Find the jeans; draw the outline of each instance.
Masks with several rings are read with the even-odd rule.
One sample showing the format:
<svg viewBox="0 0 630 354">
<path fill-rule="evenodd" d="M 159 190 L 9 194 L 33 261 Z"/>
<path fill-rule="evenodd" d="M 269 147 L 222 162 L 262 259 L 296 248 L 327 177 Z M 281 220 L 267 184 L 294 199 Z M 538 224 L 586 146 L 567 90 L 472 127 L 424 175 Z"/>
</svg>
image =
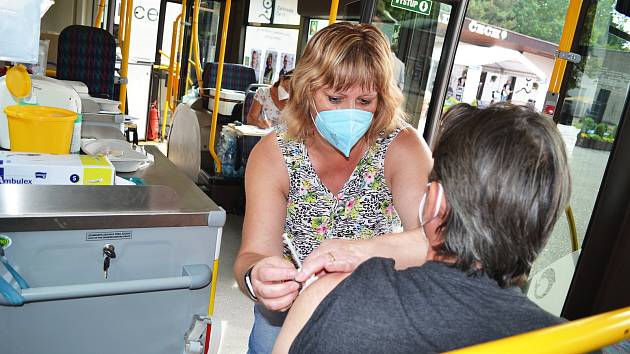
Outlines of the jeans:
<svg viewBox="0 0 630 354">
<path fill-rule="evenodd" d="M 254 307 L 254 324 L 249 339 L 247 354 L 267 354 L 271 353 L 276 339 L 280 331 L 283 322 L 286 317 L 286 313 L 276 312 L 267 310 L 263 305 L 255 304 Z"/>
</svg>

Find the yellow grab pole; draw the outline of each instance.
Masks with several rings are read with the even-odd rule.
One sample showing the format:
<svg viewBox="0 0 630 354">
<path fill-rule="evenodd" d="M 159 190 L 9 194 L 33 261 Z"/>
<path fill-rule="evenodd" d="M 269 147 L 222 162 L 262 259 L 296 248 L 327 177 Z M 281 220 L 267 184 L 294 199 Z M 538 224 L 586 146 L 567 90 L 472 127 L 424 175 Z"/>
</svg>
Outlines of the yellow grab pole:
<svg viewBox="0 0 630 354">
<path fill-rule="evenodd" d="M 126 16 L 127 0 L 121 0 L 120 9 L 119 23 L 118 32 L 118 42 L 122 49 L 123 38 L 124 40 L 125 22 Z"/>
<path fill-rule="evenodd" d="M 582 0 L 570 0 L 570 1 L 567 11 L 565 22 L 558 50 L 565 52 L 570 52 L 577 25 L 582 4 Z M 556 57 L 548 91 L 556 94 L 559 93 L 567 63 L 565 59 L 557 58 Z"/>
<path fill-rule="evenodd" d="M 334 23 L 336 22 L 337 14 L 338 10 L 339 0 L 332 0 L 329 17 L 329 25 Z"/>
<path fill-rule="evenodd" d="M 190 78 L 191 67 L 192 68 L 194 68 L 194 64 L 192 61 L 193 50 L 194 42 L 195 42 L 193 38 L 191 38 L 189 51 L 188 64 L 189 64 L 188 69 L 186 73 L 186 84 L 184 93 L 185 95 L 188 91 L 190 86 L 189 87 L 189 82 L 192 82 Z M 192 35 L 194 38 L 194 33 Z"/>
<path fill-rule="evenodd" d="M 567 10 L 565 21 L 561 38 L 558 49 L 561 52 L 570 52 L 578 22 L 582 4 L 582 0 L 570 0 Z M 566 59 L 561 59 L 560 57 L 556 57 L 550 81 L 546 99 L 545 106 L 549 105 L 553 106 L 553 113 L 557 105 L 557 101 L 567 64 Z M 572 251 L 578 251 L 579 245 L 575 221 L 570 204 L 565 211 L 569 228 Z"/>
<path fill-rule="evenodd" d="M 222 240 L 222 236 L 223 228 L 218 228 L 216 240 L 215 245 L 215 250 L 213 262 L 211 284 L 211 288 L 209 301 L 208 312 L 208 316 L 212 316 L 214 312 L 214 306 L 217 288 L 217 283 L 219 271 L 219 262 L 220 248 Z"/>
<path fill-rule="evenodd" d="M 198 83 L 201 82 L 201 78 L 202 72 L 200 64 L 199 46 L 199 42 L 198 38 L 199 34 L 198 26 L 199 8 L 199 0 L 195 0 L 194 5 L 193 11 L 192 28 L 192 34 L 191 43 L 188 62 L 194 66 L 196 73 Z M 191 70 L 189 69 L 187 72 L 187 83 L 185 92 L 188 92 L 189 86 L 189 82 L 192 86 L 192 80 L 190 80 L 190 74 Z M 193 63 L 191 59 L 194 52 L 195 60 Z M 198 86 L 201 88 L 201 85 Z"/>
<path fill-rule="evenodd" d="M 209 148 L 210 153 L 216 165 L 216 169 L 219 174 L 222 170 L 221 162 L 216 153 L 215 148 L 215 137 L 217 125 L 218 114 L 220 99 L 220 95 L 224 62 L 228 31 L 231 4 L 231 0 L 226 0 L 225 6 L 223 23 L 220 47 L 218 68 L 216 78 L 216 83 L 214 104 L 212 114 Z"/>
<path fill-rule="evenodd" d="M 125 35 L 123 43 L 122 55 L 121 70 L 121 79 L 123 80 L 120 87 L 120 111 L 124 114 L 126 107 L 126 103 L 128 72 L 129 51 L 130 45 L 131 24 L 132 20 L 132 16 L 133 0 L 127 0 L 126 18 L 125 29 Z"/>
<path fill-rule="evenodd" d="M 172 106 L 171 109 L 174 110 L 174 103 L 179 95 L 179 79 L 181 76 L 180 69 L 182 57 L 181 54 L 182 50 L 185 31 L 185 26 L 187 7 L 187 0 L 182 0 L 182 8 L 181 17 L 179 25 L 180 30 L 179 31 L 177 47 L 176 59 L 175 74 L 175 79 L 172 85 L 173 108 Z"/>
<path fill-rule="evenodd" d="M 574 216 L 571 206 L 568 206 L 565 211 L 565 213 L 569 227 L 572 252 L 578 251 L 580 247 L 579 244 Z"/>
<path fill-rule="evenodd" d="M 165 99 L 163 119 L 161 133 L 162 140 L 165 136 L 165 131 L 168 113 L 169 109 L 174 110 L 174 106 L 175 105 L 171 106 L 171 100 L 173 87 L 172 83 L 174 79 L 174 67 L 176 59 L 176 55 L 175 52 L 176 48 L 177 30 L 179 26 L 179 22 L 181 19 L 181 14 L 176 17 L 173 26 L 170 57 L 169 68 L 169 74 L 167 80 L 167 94 Z"/>
<path fill-rule="evenodd" d="M 481 353 L 485 354 L 520 353 L 537 354 L 568 353 L 587 353 L 624 340 L 630 339 L 630 306 L 622 309 L 612 311 L 559 325 L 530 332 L 449 352 L 451 354 L 474 354 Z"/>
<path fill-rule="evenodd" d="M 105 0 L 100 0 L 98 7 L 98 12 L 95 20 L 94 27 L 101 28 L 101 24 L 103 17 L 105 6 Z"/>
<path fill-rule="evenodd" d="M 170 56 L 166 54 L 166 53 L 161 50 L 159 50 L 159 53 L 163 56 L 170 61 Z"/>
<path fill-rule="evenodd" d="M 196 0 L 195 4 L 195 8 L 193 20 L 193 38 L 194 44 L 195 66 L 197 78 L 197 82 L 200 83 L 202 79 L 202 74 L 200 57 L 199 50 L 199 31 L 198 27 L 199 7 L 199 0 Z M 199 85 L 199 86 L 201 90 L 201 85 Z"/>
</svg>

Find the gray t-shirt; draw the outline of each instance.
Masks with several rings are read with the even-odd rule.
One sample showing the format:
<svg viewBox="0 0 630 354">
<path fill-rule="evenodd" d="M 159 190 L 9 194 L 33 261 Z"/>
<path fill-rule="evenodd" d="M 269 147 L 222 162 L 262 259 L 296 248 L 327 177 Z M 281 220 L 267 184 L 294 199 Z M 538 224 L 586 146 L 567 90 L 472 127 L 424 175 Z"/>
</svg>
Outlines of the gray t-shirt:
<svg viewBox="0 0 630 354">
<path fill-rule="evenodd" d="M 504 289 L 487 276 L 469 276 L 464 272 L 438 262 L 429 262 L 422 266 L 400 271 L 395 271 L 393 259 L 372 258 L 356 269 L 354 273 L 337 286 L 322 302 L 293 343 L 289 353 L 430 353 L 447 351 L 565 322 L 564 320 L 547 313 L 532 302 L 516 287 Z"/>
</svg>

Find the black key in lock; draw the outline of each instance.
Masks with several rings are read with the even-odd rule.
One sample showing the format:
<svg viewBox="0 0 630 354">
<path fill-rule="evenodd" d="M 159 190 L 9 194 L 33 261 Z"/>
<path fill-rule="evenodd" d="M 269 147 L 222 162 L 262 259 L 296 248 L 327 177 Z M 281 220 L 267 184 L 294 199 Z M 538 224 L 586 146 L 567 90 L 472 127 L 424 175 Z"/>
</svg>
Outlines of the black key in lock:
<svg viewBox="0 0 630 354">
<path fill-rule="evenodd" d="M 103 251 L 104 261 L 103 266 L 104 278 L 107 279 L 108 277 L 108 270 L 110 266 L 111 259 L 116 258 L 115 248 L 112 244 L 108 244 L 103 247 Z"/>
</svg>

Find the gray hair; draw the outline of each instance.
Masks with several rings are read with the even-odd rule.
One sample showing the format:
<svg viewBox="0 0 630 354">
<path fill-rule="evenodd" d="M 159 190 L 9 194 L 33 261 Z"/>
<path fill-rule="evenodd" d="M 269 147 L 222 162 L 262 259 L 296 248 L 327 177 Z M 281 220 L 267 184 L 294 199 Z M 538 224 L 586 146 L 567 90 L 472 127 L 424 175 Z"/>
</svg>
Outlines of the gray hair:
<svg viewBox="0 0 630 354">
<path fill-rule="evenodd" d="M 438 255 L 453 256 L 456 260 L 455 267 L 471 273 L 485 273 L 503 287 L 518 285 L 527 273 L 569 200 L 571 184 L 566 155 L 563 141 L 552 121 L 527 108 L 506 104 L 498 104 L 485 109 L 468 110 L 468 114 L 460 114 L 445 122 L 434 152 L 434 165 L 430 180 L 440 181 L 444 188 L 448 203 L 446 219 L 440 227 L 444 242 L 437 248 Z"/>
</svg>

